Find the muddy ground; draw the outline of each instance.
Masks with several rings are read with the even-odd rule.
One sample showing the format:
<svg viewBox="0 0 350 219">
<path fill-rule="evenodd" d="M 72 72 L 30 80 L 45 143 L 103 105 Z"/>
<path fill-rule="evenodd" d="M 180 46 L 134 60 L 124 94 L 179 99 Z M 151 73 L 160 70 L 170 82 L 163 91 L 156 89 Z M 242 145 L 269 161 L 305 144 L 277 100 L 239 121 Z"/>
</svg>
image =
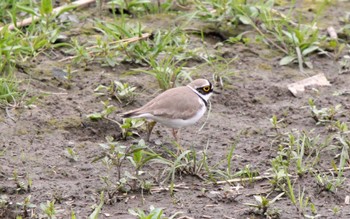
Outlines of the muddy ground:
<svg viewBox="0 0 350 219">
<path fill-rule="evenodd" d="M 71 88 L 67 89 L 52 73 L 53 68 L 63 68 L 68 61 L 62 63 L 57 61 L 65 57 L 62 53 L 51 52 L 40 55 L 31 62 L 29 70 L 17 72 L 17 76 L 22 80 L 21 89 L 27 93 L 24 101 L 32 97 L 38 98 L 28 107 L 22 106 L 0 111 L 0 163 L 0 191 L 8 203 L 0 209 L 0 218 L 13 218 L 17 215 L 23 215 L 23 208 L 15 203 L 22 203 L 26 197 L 31 196 L 30 202 L 36 206 L 32 213 L 41 215 L 40 204 L 54 199 L 58 218 L 69 218 L 72 210 L 81 218 L 87 218 L 99 202 L 100 192 L 107 189 L 100 177 L 109 176 L 115 180 L 116 169 L 109 172 L 101 162 L 91 162 L 102 153 L 99 143 L 105 143 L 106 136 L 119 137 L 121 130 L 114 123 L 107 121 L 91 122 L 86 115 L 103 110 L 100 101 L 104 98 L 94 96 L 94 89 L 101 84 L 107 84 L 112 80 L 119 80 L 137 87 L 135 101 L 125 106 L 114 99 L 110 101 L 121 112 L 140 106 L 159 93 L 158 85 L 154 78 L 145 74 L 122 76 L 135 65 L 121 64 L 111 69 L 92 62 L 85 68 L 76 66 Z M 206 115 L 194 126 L 181 130 L 181 145 L 186 148 L 192 148 L 199 153 L 208 145 L 207 156 L 209 165 L 214 165 L 225 159 L 229 149 L 233 143 L 237 143 L 232 160 L 232 174 L 241 170 L 247 165 L 262 176 L 271 174 L 271 159 L 276 158 L 279 145 L 269 119 L 274 115 L 284 120 L 281 124 L 281 133 L 303 130 L 313 137 L 319 135 L 322 140 L 334 132 L 326 127 L 317 125 L 308 107 L 308 99 L 313 98 L 319 108 L 342 104 L 342 112 L 335 118 L 349 124 L 349 114 L 350 106 L 349 95 L 332 95 L 336 92 L 349 91 L 350 74 L 338 74 L 338 62 L 329 57 L 313 55 L 311 59 L 315 69 L 300 73 L 297 65 L 279 66 L 280 56 L 276 55 L 276 51 L 261 44 L 224 44 L 218 50 L 214 45 L 222 39 L 210 35 L 205 40 L 205 44 L 211 52 L 220 54 L 227 59 L 238 56 L 229 68 L 235 74 L 230 76 L 224 89 L 217 83 L 215 89 L 221 93 L 211 97 L 211 113 L 203 129 L 198 131 L 206 119 Z M 282 193 L 272 189 L 269 179 L 256 180 L 250 183 L 244 182 L 225 183 L 217 185 L 194 176 L 183 174 L 177 174 L 175 180 L 176 187 L 174 197 L 166 190 L 141 193 L 140 191 L 114 194 L 113 200 L 106 201 L 99 218 L 134 218 L 128 213 L 128 209 L 137 208 L 148 210 L 151 205 L 164 208 L 165 215 L 171 215 L 177 212 L 182 212 L 182 216 L 197 218 L 265 218 L 243 203 L 256 203 L 253 195 L 268 195 L 271 199 Z M 292 178 L 296 189 L 301 185 L 312 202 L 321 218 L 350 218 L 350 208 L 345 203 L 345 199 L 349 194 L 349 174 L 345 172 L 346 179 L 342 187 L 333 192 L 323 191 L 312 174 L 307 174 L 300 178 Z M 315 90 L 309 89 L 299 97 L 294 97 L 287 89 L 288 84 L 321 72 L 323 72 L 331 83 L 330 87 L 319 87 Z M 158 125 L 155 129 L 149 147 L 161 154 L 165 153 L 159 142 L 174 151 L 170 129 Z M 299 218 L 300 214 L 287 197 L 283 196 L 269 208 L 279 213 L 279 218 Z M 350 10 L 350 2 L 340 2 L 329 7 L 326 11 L 323 19 L 336 28 L 341 26 L 337 15 L 345 15 L 344 7 Z M 331 168 L 331 161 L 339 162 L 338 154 L 340 150 L 326 150 L 322 152 L 320 164 L 316 166 L 317 170 L 324 171 Z M 186 65 L 198 69 L 192 74 L 192 78 L 206 78 L 212 80 L 211 69 L 194 60 Z M 146 23 L 154 29 L 163 27 L 172 21 L 164 16 L 164 20 L 150 16 Z M 19 191 L 13 176 L 15 171 L 18 175 L 19 181 L 28 184 L 28 177 L 33 181 L 30 191 Z M 119 142 L 124 145 L 130 145 L 145 137 L 146 133 L 144 129 L 139 129 L 140 138 L 133 136 Z M 158 170 L 164 168 L 158 164 L 150 164 L 142 169 L 156 175 Z M 73 148 L 79 157 L 76 162 L 67 157 L 65 152 L 67 147 Z M 91 18 L 97 14 L 96 8 L 92 7 L 79 12 Z M 200 36 L 190 35 L 191 44 L 197 47 L 201 44 Z M 160 186 L 155 179 L 149 177 L 154 189 L 161 187 L 167 188 L 169 181 Z M 101 19 L 107 20 L 110 14 L 105 10 Z M 216 168 L 224 170 L 227 164 L 223 162 Z M 335 207 L 339 207 L 340 212 L 336 215 L 331 211 Z M 120 121 L 116 113 L 110 117 Z M 88 18 L 82 27 L 90 24 Z M 313 215 L 308 206 L 307 213 Z M 311 11 L 305 6 L 305 13 Z"/>
</svg>

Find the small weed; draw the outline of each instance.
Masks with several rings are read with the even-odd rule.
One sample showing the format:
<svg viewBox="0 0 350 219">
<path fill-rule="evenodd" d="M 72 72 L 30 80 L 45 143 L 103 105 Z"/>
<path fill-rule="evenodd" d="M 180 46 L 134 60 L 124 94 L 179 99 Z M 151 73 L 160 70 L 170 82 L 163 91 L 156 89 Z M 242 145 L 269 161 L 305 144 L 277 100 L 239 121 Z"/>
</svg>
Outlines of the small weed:
<svg viewBox="0 0 350 219">
<path fill-rule="evenodd" d="M 40 207 L 44 214 L 46 216 L 50 219 L 52 219 L 56 218 L 56 216 L 55 201 L 54 200 L 52 201 L 47 201 L 45 205 L 45 203 L 41 203 L 40 206 Z"/>
<path fill-rule="evenodd" d="M 176 61 L 172 55 L 170 55 L 165 57 L 158 61 L 153 59 L 150 60 L 149 63 L 151 70 L 138 69 L 134 69 L 134 71 L 141 72 L 151 75 L 157 80 L 160 89 L 165 90 L 175 87 L 177 79 L 183 74 L 183 67 L 185 63 L 180 64 L 180 61 Z"/>
<path fill-rule="evenodd" d="M 206 61 L 208 64 L 212 69 L 213 73 L 212 74 L 213 80 L 214 82 L 219 84 L 223 89 L 227 83 L 231 83 L 231 78 L 235 76 L 237 74 L 236 73 L 233 69 L 232 71 L 232 67 L 231 63 L 237 60 L 237 57 L 228 60 L 219 56 L 216 56 L 212 59 L 209 55 Z"/>
<path fill-rule="evenodd" d="M 127 118 L 123 119 L 123 123 L 121 123 L 108 117 L 111 114 L 116 111 L 116 107 L 112 105 L 109 104 L 109 100 L 108 100 L 100 102 L 103 104 L 104 109 L 100 112 L 89 114 L 88 113 L 87 118 L 92 119 L 90 120 L 96 121 L 101 119 L 105 119 L 114 123 L 118 125 L 122 132 L 121 134 L 122 139 L 126 139 L 127 137 L 135 135 L 138 136 L 138 134 L 137 129 L 144 125 L 145 121 L 145 119 L 141 118 Z"/>
<path fill-rule="evenodd" d="M 194 1 L 197 11 L 197 16 L 201 19 L 206 21 L 224 24 L 228 23 L 234 26 L 238 25 L 240 21 L 240 16 L 242 13 L 244 7 L 248 5 L 245 0 L 238 0 L 216 1 L 210 0 L 202 1 L 198 0 Z"/>
<path fill-rule="evenodd" d="M 260 214 L 268 216 L 268 210 L 272 204 L 276 202 L 279 199 L 286 193 L 283 192 L 281 193 L 271 200 L 264 196 L 254 196 L 255 200 L 257 204 L 245 203 L 244 204 L 249 206 L 252 207 L 256 208 L 260 213 Z"/>
<path fill-rule="evenodd" d="M 20 193 L 24 193 L 28 191 L 28 190 L 24 182 L 22 181 L 20 181 L 18 174 L 16 170 L 14 170 L 13 173 L 13 177 L 11 178 L 10 179 L 14 181 L 16 185 L 17 189 L 17 192 Z M 29 189 L 30 191 L 30 186 Z"/>
<path fill-rule="evenodd" d="M 15 102 L 19 95 L 18 88 L 18 82 L 12 76 L 9 76 L 5 77 L 0 77 L 0 107 L 4 107 L 13 102 Z"/>
<path fill-rule="evenodd" d="M 95 121 L 96 120 L 103 119 L 107 119 L 109 115 L 116 111 L 116 107 L 112 105 L 109 104 L 109 100 L 105 100 L 107 101 L 101 101 L 102 104 L 104 109 L 100 112 L 98 113 L 94 113 L 87 115 L 88 118 Z M 118 124 L 120 125 L 119 122 Z"/>
<path fill-rule="evenodd" d="M 115 82 L 111 82 L 109 86 L 100 85 L 94 90 L 98 96 L 102 95 L 106 95 L 114 97 L 121 103 L 126 102 L 126 104 L 128 104 L 132 102 L 135 94 L 134 93 L 135 89 L 136 91 L 136 87 L 133 87 L 128 84 L 129 83 L 124 83 L 117 81 L 113 81 Z"/>
<path fill-rule="evenodd" d="M 120 127 L 122 131 L 122 138 L 125 139 L 130 136 L 136 135 L 137 136 L 139 135 L 137 131 L 137 129 L 145 124 L 145 120 L 141 118 L 124 118 L 123 120 L 123 124 L 120 125 Z"/>
<path fill-rule="evenodd" d="M 104 155 L 96 158 L 94 161 L 95 162 L 100 160 L 104 166 L 106 166 L 108 170 L 115 168 L 117 172 L 117 182 L 113 183 L 108 177 L 102 177 L 103 180 L 109 188 L 111 187 L 115 188 L 112 190 L 128 192 L 129 190 L 134 191 L 140 189 L 150 190 L 150 183 L 144 180 L 139 177 L 143 174 L 142 167 L 159 156 L 159 155 L 149 150 L 144 141 L 141 139 L 137 145 L 133 145 L 129 147 L 123 146 L 118 143 L 113 141 L 113 138 L 107 136 L 107 143 L 101 144 L 100 145 L 104 150 Z M 133 172 L 123 171 L 123 165 L 127 164 L 131 164 Z"/>
<path fill-rule="evenodd" d="M 156 160 L 158 162 L 162 164 L 167 165 L 166 166 L 162 172 L 162 176 L 166 175 L 164 178 L 163 183 L 166 181 L 170 180 L 170 194 L 174 196 L 174 192 L 175 180 L 176 173 L 181 172 L 187 168 L 190 162 L 187 158 L 187 157 L 191 152 L 190 150 L 186 150 L 177 156 L 174 155 L 174 160 L 171 160 L 160 157 L 160 158 Z"/>
<path fill-rule="evenodd" d="M 288 17 L 273 9 L 274 1 L 267 1 L 262 3 L 260 2 L 246 6 L 242 6 L 242 4 L 238 4 L 234 7 L 237 12 L 234 20 L 238 20 L 244 24 L 252 26 L 257 33 L 262 37 L 264 42 L 276 48 L 286 55 L 280 60 L 280 65 L 286 65 L 296 61 L 299 63 L 299 68 L 303 73 L 303 64 L 312 69 L 312 64 L 306 57 L 317 51 L 326 54 L 326 53 L 321 47 L 321 42 L 325 41 L 326 37 L 320 37 L 318 28 L 316 26 L 317 20 L 311 22 L 311 25 L 305 25 L 297 24 L 291 20 L 291 16 L 292 12 L 290 11 Z M 318 13 L 321 13 L 322 8 L 320 8 Z M 295 4 L 294 0 L 291 4 Z"/>
<path fill-rule="evenodd" d="M 67 147 L 65 151 L 65 153 L 66 157 L 70 159 L 72 161 L 78 161 L 78 157 L 79 157 L 78 155 L 73 148 L 69 147 Z"/>
<path fill-rule="evenodd" d="M 130 209 L 128 210 L 129 214 L 138 218 L 139 219 L 151 219 L 155 218 L 160 219 L 173 219 L 177 217 L 178 217 L 179 214 L 182 214 L 182 212 L 177 212 L 169 217 L 165 217 L 165 216 L 163 213 L 163 208 L 155 208 L 154 206 L 150 206 L 150 209 L 148 214 L 144 211 L 140 209 Z"/>
<path fill-rule="evenodd" d="M 300 214 L 305 217 L 309 217 L 311 216 L 306 214 L 306 210 L 309 206 L 313 210 L 315 206 L 312 204 L 309 197 L 306 197 L 305 190 L 305 188 L 298 187 L 298 193 L 296 196 L 294 189 L 294 183 L 293 185 L 290 178 L 288 174 L 286 178 L 287 183 L 287 187 L 282 187 L 282 189 Z"/>
<path fill-rule="evenodd" d="M 283 121 L 285 119 L 280 119 L 279 121 L 276 115 L 273 115 L 271 119 L 270 117 L 270 122 L 272 126 L 272 127 L 275 131 L 278 134 L 276 135 L 280 135 L 280 131 L 279 131 L 281 127 L 280 125 Z"/>
<path fill-rule="evenodd" d="M 97 205 L 95 205 L 93 206 L 94 210 L 89 216 L 89 219 L 98 219 L 99 217 L 99 215 L 102 210 L 102 208 L 104 204 L 104 192 L 101 192 L 100 197 L 100 203 Z"/>
<path fill-rule="evenodd" d="M 341 208 L 339 206 L 335 206 L 331 209 L 329 210 L 334 214 L 332 215 L 337 216 L 341 214 Z"/>
<path fill-rule="evenodd" d="M 31 195 L 28 195 L 24 200 L 23 202 L 18 202 L 15 204 L 23 210 L 23 214 L 24 218 L 31 217 L 32 217 L 32 215 L 28 213 L 30 212 L 28 211 L 31 211 L 31 209 L 35 209 L 37 207 L 36 205 L 31 203 Z"/>
<path fill-rule="evenodd" d="M 335 118 L 336 114 L 340 113 L 340 110 L 342 106 L 339 104 L 335 106 L 329 107 L 331 108 L 326 108 L 318 109 L 313 99 L 309 99 L 308 103 L 312 116 L 312 117 L 316 122 L 316 124 L 325 124 L 335 120 Z"/>
</svg>

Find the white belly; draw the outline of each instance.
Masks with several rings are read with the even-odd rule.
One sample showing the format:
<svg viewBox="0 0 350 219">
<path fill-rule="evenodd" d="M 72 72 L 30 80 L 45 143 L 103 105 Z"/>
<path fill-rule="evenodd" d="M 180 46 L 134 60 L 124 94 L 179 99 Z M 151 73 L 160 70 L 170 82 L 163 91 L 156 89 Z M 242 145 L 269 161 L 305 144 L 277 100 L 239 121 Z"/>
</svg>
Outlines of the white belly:
<svg viewBox="0 0 350 219">
<path fill-rule="evenodd" d="M 186 120 L 180 119 L 169 119 L 167 118 L 154 116 L 150 114 L 143 114 L 136 117 L 140 117 L 153 120 L 162 124 L 169 127 L 174 128 L 180 128 L 192 125 L 196 123 L 204 114 L 206 110 L 206 106 L 203 105 L 199 111 L 192 117 Z"/>
</svg>

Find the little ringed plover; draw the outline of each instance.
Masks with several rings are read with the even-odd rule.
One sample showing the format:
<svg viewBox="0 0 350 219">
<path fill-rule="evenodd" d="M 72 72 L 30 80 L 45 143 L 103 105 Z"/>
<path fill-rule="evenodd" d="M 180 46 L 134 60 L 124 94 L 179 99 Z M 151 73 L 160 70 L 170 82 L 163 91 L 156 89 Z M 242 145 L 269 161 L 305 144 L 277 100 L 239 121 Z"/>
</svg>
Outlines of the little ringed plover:
<svg viewBox="0 0 350 219">
<path fill-rule="evenodd" d="M 143 106 L 139 108 L 126 112 L 121 115 L 124 118 L 145 118 L 154 122 L 149 122 L 147 140 L 149 141 L 151 132 L 156 122 L 158 122 L 173 129 L 173 134 L 176 141 L 177 141 L 177 133 L 178 129 L 184 127 L 192 125 L 198 121 L 203 116 L 207 109 L 208 101 L 213 92 L 213 86 L 207 79 L 196 79 L 187 85 L 174 88 L 167 90 L 154 98 Z"/>
</svg>

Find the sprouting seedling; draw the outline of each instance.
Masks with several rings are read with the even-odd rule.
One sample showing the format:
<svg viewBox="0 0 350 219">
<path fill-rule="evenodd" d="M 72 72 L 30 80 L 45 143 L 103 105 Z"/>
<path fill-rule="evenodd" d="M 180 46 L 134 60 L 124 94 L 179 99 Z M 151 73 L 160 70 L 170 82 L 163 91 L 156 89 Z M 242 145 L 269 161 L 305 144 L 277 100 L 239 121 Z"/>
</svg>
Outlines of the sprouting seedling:
<svg viewBox="0 0 350 219">
<path fill-rule="evenodd" d="M 136 87 L 131 86 L 127 83 L 123 83 L 119 81 L 112 81 L 109 86 L 100 85 L 94 90 L 96 95 L 101 96 L 101 95 L 105 95 L 116 98 L 120 103 L 122 103 L 126 102 L 127 105 L 129 103 L 133 100 L 134 94 L 135 96 L 134 92 L 136 89 Z"/>
<path fill-rule="evenodd" d="M 89 215 L 89 219 L 98 219 L 99 217 L 99 215 L 101 211 L 104 204 L 104 192 L 102 191 L 100 195 L 100 203 L 97 205 L 93 207 L 95 207 L 93 212 Z"/>
<path fill-rule="evenodd" d="M 133 189 L 137 189 L 137 181 L 141 182 L 141 186 L 145 185 L 139 177 L 141 172 L 141 168 L 148 163 L 153 160 L 160 156 L 159 155 L 151 151 L 146 151 L 147 147 L 144 140 L 142 139 L 137 143 L 139 144 L 131 146 L 130 151 L 127 158 L 133 166 L 134 168 L 134 174 L 131 178 L 133 179 Z"/>
<path fill-rule="evenodd" d="M 138 128 L 144 125 L 145 121 L 144 119 L 140 118 L 125 118 L 124 117 L 123 122 L 120 126 L 120 127 L 122 131 L 122 138 L 125 139 L 129 136 L 138 135 L 137 128 Z"/>
<path fill-rule="evenodd" d="M 316 105 L 315 104 L 313 99 L 309 99 L 308 104 L 309 102 L 309 106 L 312 116 L 312 117 L 317 123 L 318 124 L 325 124 L 325 123 L 333 121 L 335 119 L 335 115 L 339 113 L 342 106 L 343 105 L 338 104 L 338 105 L 327 108 L 318 109 Z"/>
<path fill-rule="evenodd" d="M 105 150 L 105 152 L 102 156 L 95 159 L 92 161 L 95 162 L 101 160 L 104 165 L 109 169 L 110 169 L 114 166 L 116 167 L 117 171 L 117 179 L 120 180 L 121 178 L 121 169 L 122 165 L 126 158 L 126 153 L 127 147 L 119 144 L 119 142 L 115 141 L 114 141 L 113 137 L 107 135 L 106 140 L 108 142 L 100 144 L 100 147 Z"/>
<path fill-rule="evenodd" d="M 23 208 L 23 214 L 25 218 L 29 217 L 28 210 L 36 208 L 36 205 L 31 203 L 31 195 L 29 195 L 23 200 L 25 201 L 16 203 L 16 205 Z"/>
<path fill-rule="evenodd" d="M 270 117 L 270 121 L 274 130 L 278 133 L 280 131 L 277 131 L 281 128 L 279 124 L 284 120 L 282 119 L 278 120 L 278 119 L 276 115 L 273 115 L 271 119 Z"/>
<path fill-rule="evenodd" d="M 278 200 L 286 193 L 283 192 L 281 193 L 271 200 L 264 196 L 254 196 L 255 200 L 257 204 L 245 203 L 245 205 L 256 208 L 260 211 L 262 215 L 265 215 L 269 207 Z"/>
<path fill-rule="evenodd" d="M 107 101 L 101 101 L 101 102 L 103 106 L 103 110 L 101 112 L 93 113 L 86 116 L 92 120 L 96 120 L 103 119 L 103 118 L 107 119 L 108 115 L 109 115 L 116 111 L 117 108 L 114 106 L 109 104 L 109 100 L 105 100 Z M 115 121 L 114 121 L 112 122 L 117 122 Z M 120 125 L 121 124 L 117 123 L 118 124 Z"/>
<path fill-rule="evenodd" d="M 138 218 L 139 219 L 152 219 L 150 218 L 165 219 L 165 218 L 172 219 L 177 218 L 179 214 L 182 214 L 182 212 L 177 212 L 172 215 L 169 217 L 165 217 L 163 208 L 155 208 L 155 207 L 151 205 L 150 207 L 149 214 L 148 214 L 144 211 L 141 209 L 130 209 L 128 210 L 129 214 Z"/>
<path fill-rule="evenodd" d="M 116 88 L 115 96 L 118 100 L 121 103 L 125 101 L 128 101 L 129 104 L 132 100 L 134 96 L 134 92 L 136 89 L 136 87 L 133 87 L 131 86 L 127 83 L 123 83 L 118 81 L 114 81 L 114 85 Z"/>
<path fill-rule="evenodd" d="M 67 147 L 65 151 L 65 153 L 66 157 L 70 159 L 72 161 L 78 161 L 78 156 L 74 149 L 70 147 Z"/>
<path fill-rule="evenodd" d="M 20 180 L 16 169 L 15 171 L 14 169 L 13 174 L 12 181 L 13 179 L 17 187 L 17 191 L 19 192 L 23 192 L 26 191 L 25 184 L 21 181 Z"/>
<path fill-rule="evenodd" d="M 56 218 L 55 216 L 56 214 L 55 204 L 55 200 L 51 201 L 47 201 L 45 205 L 45 203 L 41 203 L 40 206 L 40 207 L 46 216 L 51 219 Z"/>
</svg>

